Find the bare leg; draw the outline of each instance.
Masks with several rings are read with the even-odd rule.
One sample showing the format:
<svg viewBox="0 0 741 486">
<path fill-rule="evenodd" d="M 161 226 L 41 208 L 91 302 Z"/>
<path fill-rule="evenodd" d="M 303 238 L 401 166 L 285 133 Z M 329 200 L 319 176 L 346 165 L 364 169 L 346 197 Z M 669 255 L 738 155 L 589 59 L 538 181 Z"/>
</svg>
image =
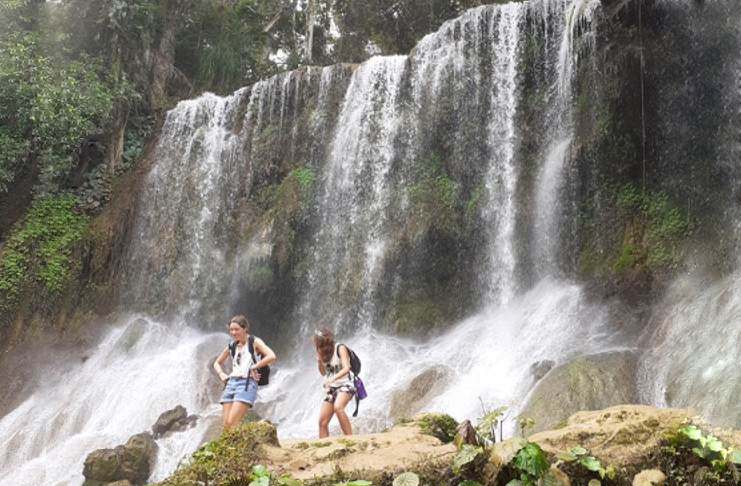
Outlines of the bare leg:
<svg viewBox="0 0 741 486">
<path fill-rule="evenodd" d="M 345 407 L 352 397 L 351 393 L 338 393 L 334 405 L 334 413 L 337 417 L 342 431 L 344 435 L 352 435 L 352 427 L 348 416 L 345 411 Z"/>
<path fill-rule="evenodd" d="M 224 427 L 228 427 L 228 419 L 233 402 L 228 402 L 222 404 L 222 424 Z"/>
<path fill-rule="evenodd" d="M 245 414 L 251 407 L 251 405 L 243 402 L 233 402 L 230 404 L 224 404 L 223 414 L 223 418 L 224 426 L 230 428 L 238 424 L 241 420 Z M 226 409 L 226 405 L 231 405 L 227 411 Z"/>
<path fill-rule="evenodd" d="M 319 438 L 324 438 L 329 436 L 328 426 L 334 412 L 334 405 L 328 402 L 323 401 L 320 409 L 319 422 Z"/>
</svg>

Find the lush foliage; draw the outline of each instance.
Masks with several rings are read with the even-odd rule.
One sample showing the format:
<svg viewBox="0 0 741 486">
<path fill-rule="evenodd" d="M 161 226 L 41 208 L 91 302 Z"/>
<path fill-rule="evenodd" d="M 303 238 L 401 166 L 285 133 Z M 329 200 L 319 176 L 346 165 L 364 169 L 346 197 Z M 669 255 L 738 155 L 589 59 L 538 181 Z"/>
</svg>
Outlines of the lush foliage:
<svg viewBox="0 0 741 486">
<path fill-rule="evenodd" d="M 69 173 L 76 163 L 76 157 L 83 138 L 86 134 L 99 132 L 108 119 L 113 93 L 99 63 L 84 56 L 74 59 L 57 59 L 46 54 L 39 35 L 34 32 L 14 32 L 0 39 L 0 85 L 4 86 L 0 93 L 0 103 L 4 108 L 0 116 L 0 190 L 5 191 L 19 173 L 30 166 L 38 166 L 41 188 L 47 190 L 56 188 Z"/>
<path fill-rule="evenodd" d="M 78 200 L 72 194 L 62 194 L 43 197 L 35 202 L 25 219 L 15 227 L 0 256 L 0 292 L 3 312 L 14 304 L 21 290 L 26 286 L 38 282 L 47 293 L 53 296 L 61 291 L 67 278 L 71 275 L 76 263 L 71 257 L 73 248 L 81 239 L 83 230 L 87 223 L 87 217 L 77 210 Z"/>
<path fill-rule="evenodd" d="M 669 198 L 664 191 L 654 192 L 640 189 L 635 183 L 627 183 L 611 191 L 610 210 L 601 209 L 601 214 L 597 214 L 595 207 L 587 207 L 580 216 L 585 235 L 599 233 L 602 238 L 589 240 L 589 248 L 582 252 L 580 265 L 582 270 L 599 270 L 620 271 L 641 268 L 654 269 L 675 268 L 680 261 L 682 246 L 693 231 L 693 222 L 685 210 Z M 606 243 L 613 247 L 610 251 L 597 250 L 591 246 Z"/>
<path fill-rule="evenodd" d="M 662 448 L 663 454 L 664 467 L 667 471 L 669 476 L 681 476 L 682 472 L 690 465 L 704 472 L 703 484 L 726 484 L 729 480 L 736 484 L 741 483 L 741 450 L 728 446 L 719 438 L 695 425 L 689 424 L 678 430 L 676 434 L 670 437 L 666 445 Z"/>
</svg>

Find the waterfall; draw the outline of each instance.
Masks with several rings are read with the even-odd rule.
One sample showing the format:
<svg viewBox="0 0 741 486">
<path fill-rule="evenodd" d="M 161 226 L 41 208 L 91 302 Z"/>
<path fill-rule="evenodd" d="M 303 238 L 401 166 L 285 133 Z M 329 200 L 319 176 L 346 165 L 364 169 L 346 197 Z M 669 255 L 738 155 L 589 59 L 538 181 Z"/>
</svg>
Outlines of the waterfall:
<svg viewBox="0 0 741 486">
<path fill-rule="evenodd" d="M 213 378 L 204 363 L 226 342 L 225 336 L 200 334 L 185 326 L 175 328 L 152 321 L 142 316 L 134 316 L 113 324 L 109 333 L 88 356 L 71 355 L 56 363 L 54 372 L 43 376 L 36 391 L 25 399 L 18 407 L 0 420 L 1 439 L 0 452 L 0 485 L 82 484 L 83 461 L 89 452 L 101 448 L 111 448 L 124 443 L 135 433 L 150 431 L 159 414 L 178 405 L 200 415 L 198 423 L 187 435 L 158 441 L 161 452 L 159 462 L 160 477 L 169 474 L 180 459 L 198 446 L 205 431 L 213 421 L 208 417 L 219 416 L 220 412 L 213 398 L 213 388 L 206 385 Z"/>
<path fill-rule="evenodd" d="M 378 267 L 385 252 L 389 234 L 386 216 L 390 202 L 391 183 L 389 174 L 394 158 L 394 139 L 401 109 L 398 96 L 405 58 L 400 56 L 387 58 L 376 57 L 361 65 L 355 73 L 349 86 L 320 185 L 319 211 L 321 223 L 310 252 L 313 256 L 302 316 L 311 316 L 328 321 L 322 325 L 311 324 L 315 327 L 335 327 L 335 322 L 347 322 L 352 319 L 342 313 L 360 316 L 357 325 L 368 327 L 373 285 L 378 279 Z M 358 303 L 355 309 L 341 309 L 340 314 L 328 319 L 338 308 L 326 297 L 336 293 Z"/>
<path fill-rule="evenodd" d="M 738 358 L 741 354 L 741 328 L 738 324 L 738 317 L 741 312 L 741 289 L 739 285 L 739 274 L 734 274 L 717 282 L 707 275 L 695 274 L 683 277 L 675 283 L 654 318 L 657 322 L 653 329 L 646 337 L 648 343 L 642 362 L 640 378 L 645 401 L 660 406 L 688 408 L 692 413 L 701 415 L 705 420 L 717 426 L 738 426 L 741 422 L 741 411 L 737 406 L 729 405 L 741 403 L 741 385 L 738 380 Z"/>
</svg>

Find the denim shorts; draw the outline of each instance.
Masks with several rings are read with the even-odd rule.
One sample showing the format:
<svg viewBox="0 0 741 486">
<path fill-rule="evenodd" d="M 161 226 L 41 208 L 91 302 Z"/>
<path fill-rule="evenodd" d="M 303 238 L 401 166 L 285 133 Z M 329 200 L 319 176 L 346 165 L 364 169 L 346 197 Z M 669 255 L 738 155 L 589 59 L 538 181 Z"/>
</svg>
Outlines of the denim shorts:
<svg viewBox="0 0 741 486">
<path fill-rule="evenodd" d="M 237 401 L 246 403 L 252 406 L 255 402 L 257 390 L 257 383 L 253 378 L 231 377 L 226 382 L 220 401 L 221 404 L 233 402 Z"/>
</svg>

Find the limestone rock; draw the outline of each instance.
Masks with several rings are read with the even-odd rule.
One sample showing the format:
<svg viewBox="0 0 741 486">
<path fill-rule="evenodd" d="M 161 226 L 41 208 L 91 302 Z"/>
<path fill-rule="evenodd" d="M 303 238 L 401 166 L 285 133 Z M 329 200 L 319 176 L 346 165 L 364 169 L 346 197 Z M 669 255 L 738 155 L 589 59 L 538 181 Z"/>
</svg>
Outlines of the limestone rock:
<svg viewBox="0 0 741 486">
<path fill-rule="evenodd" d="M 646 470 L 641 472 L 635 476 L 633 482 L 633 486 L 661 486 L 665 483 L 666 479 L 665 475 L 662 471 L 654 469 Z"/>
<path fill-rule="evenodd" d="M 529 440 L 538 444 L 546 452 L 555 454 L 569 450 L 578 445 L 582 446 L 605 465 L 618 464 L 622 466 L 642 465 L 651 451 L 656 449 L 667 433 L 675 432 L 683 421 L 689 419 L 689 413 L 682 409 L 662 409 L 641 405 L 621 405 L 597 411 L 585 411 L 574 414 L 568 419 L 566 426 L 560 429 L 540 432 L 530 436 Z"/>
<path fill-rule="evenodd" d="M 144 432 L 131 437 L 125 445 L 120 445 L 113 449 L 102 449 L 91 452 L 87 457 L 84 463 L 83 474 L 86 479 L 82 486 L 99 486 L 126 480 L 133 485 L 141 485 L 146 484 L 156 459 L 158 447 L 151 434 Z"/>
<path fill-rule="evenodd" d="M 161 414 L 158 419 L 152 427 L 152 431 L 154 435 L 155 439 L 159 438 L 168 433 L 182 430 L 195 422 L 196 418 L 193 416 L 189 417 L 186 410 L 183 406 L 179 405 L 178 406 Z"/>
<path fill-rule="evenodd" d="M 534 420 L 533 431 L 537 432 L 555 428 L 572 414 L 581 410 L 597 410 L 608 407 L 637 401 L 634 376 L 636 359 L 633 352 L 610 352 L 576 358 L 552 370 L 539 381 L 521 414 Z"/>
<path fill-rule="evenodd" d="M 441 388 L 446 385 L 450 377 L 450 368 L 438 365 L 425 370 L 416 376 L 407 384 L 405 388 L 394 393 L 391 400 L 390 413 L 392 418 L 398 419 L 412 416 L 419 412 L 431 399 L 435 397 Z"/>
</svg>

